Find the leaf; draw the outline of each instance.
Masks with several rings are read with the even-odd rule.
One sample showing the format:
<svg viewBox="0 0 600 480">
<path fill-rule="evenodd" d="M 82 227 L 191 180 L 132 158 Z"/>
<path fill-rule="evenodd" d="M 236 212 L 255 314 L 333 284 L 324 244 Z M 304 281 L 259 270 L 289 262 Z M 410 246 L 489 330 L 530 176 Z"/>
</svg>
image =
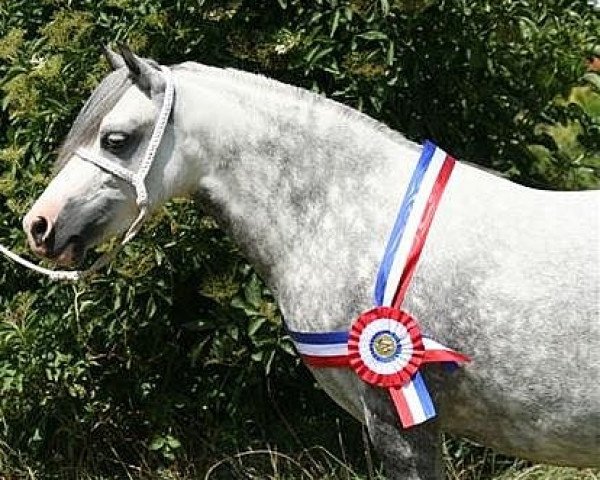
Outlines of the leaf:
<svg viewBox="0 0 600 480">
<path fill-rule="evenodd" d="M 261 327 L 263 325 L 268 321 L 265 317 L 253 317 L 255 318 L 251 318 L 249 322 L 248 333 L 250 337 L 253 337 L 256 333 Z"/>
<path fill-rule="evenodd" d="M 322 58 L 328 54 L 333 51 L 333 47 L 328 47 L 322 50 L 317 50 L 313 56 L 312 54 L 312 57 L 310 61 L 314 65 L 318 60 Z"/>
<path fill-rule="evenodd" d="M 379 31 L 372 30 L 361 34 L 357 35 L 359 37 L 368 40 L 388 40 L 388 36 L 384 33 Z"/>
<path fill-rule="evenodd" d="M 272 350 L 269 355 L 268 359 L 265 366 L 265 371 L 266 375 L 269 375 L 271 372 L 273 361 L 275 358 L 276 353 L 275 350 Z"/>
<path fill-rule="evenodd" d="M 382 14 L 384 17 L 388 15 L 390 10 L 389 0 L 380 0 L 381 10 L 382 10 Z"/>
<path fill-rule="evenodd" d="M 246 315 L 250 316 L 259 315 L 259 313 L 256 308 L 251 305 L 244 299 L 238 296 L 236 296 L 231 300 L 230 305 L 234 308 L 242 310 Z"/>
<path fill-rule="evenodd" d="M 289 354 L 293 356 L 297 356 L 297 354 L 291 342 L 285 341 L 284 341 L 279 345 L 282 350 Z"/>
<path fill-rule="evenodd" d="M 180 448 L 181 446 L 181 442 L 175 437 L 169 434 L 166 438 L 166 443 L 170 448 L 174 450 Z"/>
<path fill-rule="evenodd" d="M 341 13 L 339 8 L 335 12 L 331 28 L 330 34 L 330 38 L 333 38 L 336 31 L 338 27 Z"/>
<path fill-rule="evenodd" d="M 151 442 L 148 447 L 149 450 L 154 451 L 160 450 L 164 447 L 165 443 L 165 438 L 161 436 L 155 436 Z"/>
<path fill-rule="evenodd" d="M 391 40 L 388 47 L 387 54 L 387 63 L 389 66 L 393 65 L 395 58 L 395 44 L 393 40 Z"/>
<path fill-rule="evenodd" d="M 251 355 L 252 360 L 256 362 L 260 362 L 261 361 L 263 357 L 263 352 L 261 351 L 257 351 L 259 352 L 256 352 Z"/>
<path fill-rule="evenodd" d="M 249 280 L 244 289 L 245 297 L 246 301 L 255 308 L 259 307 L 262 301 L 262 285 L 257 275 L 256 274 L 252 274 Z"/>
<path fill-rule="evenodd" d="M 31 440 L 35 442 L 38 442 L 43 440 L 43 437 L 41 436 L 39 428 L 36 428 L 32 437 Z"/>
</svg>

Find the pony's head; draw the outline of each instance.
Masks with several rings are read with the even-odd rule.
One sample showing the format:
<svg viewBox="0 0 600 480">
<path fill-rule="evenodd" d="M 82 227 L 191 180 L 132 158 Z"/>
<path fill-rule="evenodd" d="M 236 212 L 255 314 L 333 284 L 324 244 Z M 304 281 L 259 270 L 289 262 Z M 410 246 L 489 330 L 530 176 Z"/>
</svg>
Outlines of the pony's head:
<svg viewBox="0 0 600 480">
<path fill-rule="evenodd" d="M 77 117 L 59 153 L 57 174 L 22 221 L 30 246 L 35 253 L 64 265 L 81 261 L 87 249 L 110 237 L 125 232 L 140 218 L 140 211 L 150 212 L 173 195 L 185 193 L 189 173 L 185 171 L 185 164 L 176 147 L 175 116 L 171 109 L 163 115 L 166 126 L 157 143 L 154 133 L 166 95 L 168 77 L 154 61 L 140 58 L 124 47 L 119 55 L 107 49 L 106 56 L 113 70 L 97 87 Z M 135 178 L 147 159 L 149 147 L 152 142 L 156 144 L 155 154 L 143 179 Z"/>
</svg>

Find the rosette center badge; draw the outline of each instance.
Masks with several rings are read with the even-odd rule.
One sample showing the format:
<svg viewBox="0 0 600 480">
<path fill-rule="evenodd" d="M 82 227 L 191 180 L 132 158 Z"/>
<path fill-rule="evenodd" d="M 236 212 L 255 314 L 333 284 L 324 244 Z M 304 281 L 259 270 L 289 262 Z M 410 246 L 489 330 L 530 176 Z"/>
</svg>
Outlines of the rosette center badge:
<svg viewBox="0 0 600 480">
<path fill-rule="evenodd" d="M 379 362 L 387 362 L 392 361 L 401 351 L 400 340 L 393 332 L 385 331 L 377 334 L 373 337 L 372 346 L 372 354 Z"/>
</svg>

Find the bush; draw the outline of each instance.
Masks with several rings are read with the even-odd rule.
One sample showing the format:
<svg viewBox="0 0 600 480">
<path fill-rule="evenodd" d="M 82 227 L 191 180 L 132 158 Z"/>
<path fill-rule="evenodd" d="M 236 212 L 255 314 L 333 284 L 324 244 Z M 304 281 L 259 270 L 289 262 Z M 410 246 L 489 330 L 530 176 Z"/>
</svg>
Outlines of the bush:
<svg viewBox="0 0 600 480">
<path fill-rule="evenodd" d="M 499 170 L 524 183 L 549 188 L 589 188 L 598 185 L 599 152 L 597 94 L 592 86 L 582 86 L 583 60 L 600 26 L 599 18 L 582 2 L 555 0 L 545 2 L 456 0 L 402 2 L 398 0 L 320 0 L 312 3 L 295 0 L 166 1 L 156 0 L 4 0 L 0 5 L 0 88 L 3 92 L 0 126 L 0 240 L 22 253 L 26 251 L 19 220 L 47 183 L 55 150 L 87 95 L 108 69 L 100 53 L 100 45 L 126 40 L 133 49 L 167 64 L 191 60 L 261 72 L 281 80 L 318 91 L 364 111 L 414 139 L 433 138 L 455 155 Z M 321 392 L 294 354 L 273 298 L 230 241 L 190 203 L 175 201 L 162 211 L 139 239 L 128 247 L 110 271 L 84 286 L 56 285 L 2 260 L 0 266 L 0 475 L 13 475 L 18 464 L 43 474 L 80 468 L 117 475 L 149 471 L 163 464 L 183 469 L 188 459 L 201 472 L 228 454 L 265 447 L 298 453 L 310 445 L 322 445 L 360 471 L 366 471 L 360 428 Z M 322 473 L 310 459 L 312 472 Z"/>
</svg>

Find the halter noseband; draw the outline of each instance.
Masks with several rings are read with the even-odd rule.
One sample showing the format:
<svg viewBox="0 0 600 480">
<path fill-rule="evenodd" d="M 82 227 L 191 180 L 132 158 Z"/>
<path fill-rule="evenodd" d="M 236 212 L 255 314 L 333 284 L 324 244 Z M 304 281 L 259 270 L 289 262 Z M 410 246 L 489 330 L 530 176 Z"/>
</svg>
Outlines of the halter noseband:
<svg viewBox="0 0 600 480">
<path fill-rule="evenodd" d="M 38 266 L 12 252 L 0 244 L 0 251 L 16 262 L 26 267 L 46 275 L 54 280 L 65 280 L 76 281 L 86 277 L 112 261 L 121 248 L 132 239 L 139 232 L 148 212 L 148 194 L 145 181 L 163 137 L 173 105 L 174 97 L 174 83 L 172 73 L 167 67 L 161 66 L 161 70 L 166 82 L 163 102 L 148 145 L 143 158 L 137 171 L 132 171 L 113 161 L 95 154 L 88 149 L 82 148 L 76 150 L 75 155 L 84 160 L 94 164 L 100 168 L 132 185 L 136 193 L 136 201 L 139 211 L 137 218 L 132 222 L 119 246 L 110 252 L 103 255 L 89 268 L 82 271 L 52 270 Z"/>
</svg>

